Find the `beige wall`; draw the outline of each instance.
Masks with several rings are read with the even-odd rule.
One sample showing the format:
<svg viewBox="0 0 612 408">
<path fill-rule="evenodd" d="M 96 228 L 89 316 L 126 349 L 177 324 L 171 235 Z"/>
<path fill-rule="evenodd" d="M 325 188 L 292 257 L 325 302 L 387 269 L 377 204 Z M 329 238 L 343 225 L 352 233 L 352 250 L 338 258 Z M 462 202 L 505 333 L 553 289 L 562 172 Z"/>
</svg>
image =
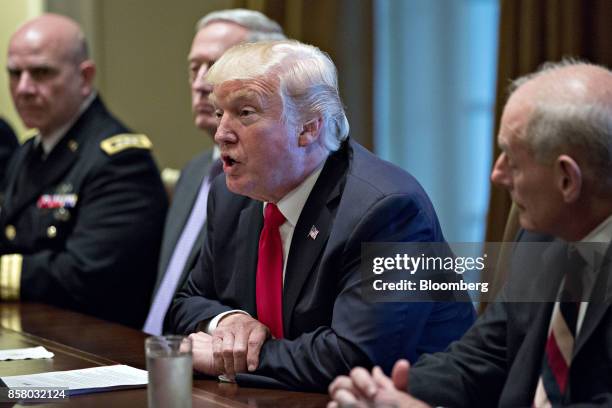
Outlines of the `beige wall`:
<svg viewBox="0 0 612 408">
<path fill-rule="evenodd" d="M 199 151 L 212 145 L 210 137 L 194 127 L 191 113 L 190 96 L 187 78 L 187 56 L 190 48 L 196 22 L 202 15 L 214 9 L 231 7 L 231 1 L 182 0 L 178 3 L 165 0 L 103 0 L 98 22 L 101 26 L 96 47 L 102 57 L 101 76 L 101 92 L 113 111 L 131 127 L 137 131 L 147 133 L 154 143 L 154 151 L 160 167 L 180 168 Z"/>
<path fill-rule="evenodd" d="M 23 126 L 13 106 L 9 91 L 8 82 L 8 77 L 6 73 L 6 63 L 8 43 L 11 35 L 21 23 L 32 17 L 42 14 L 43 4 L 42 0 L 2 0 L 0 4 L 0 65 L 1 69 L 0 78 L 0 115 L 9 121 L 22 140 L 24 139 L 27 132 Z"/>
<path fill-rule="evenodd" d="M 109 108 L 134 131 L 146 133 L 153 140 L 155 154 L 160 168 L 169 167 L 180 168 L 199 151 L 212 145 L 210 137 L 194 127 L 191 113 L 189 87 L 187 81 L 187 56 L 190 48 L 196 22 L 204 14 L 215 9 L 233 7 L 233 0 L 182 0 L 175 2 L 164 0 L 47 0 L 47 10 L 68 15 L 76 19 L 83 25 L 98 66 L 98 88 Z"/>
<path fill-rule="evenodd" d="M 8 118 L 21 135 L 26 134 L 12 106 L 5 72 L 7 43 L 12 32 L 24 21 L 45 11 L 57 12 L 72 17 L 82 25 L 98 68 L 96 83 L 103 98 L 110 109 L 134 131 L 146 133 L 154 143 L 154 152 L 160 168 L 169 167 L 180 168 L 199 151 L 212 145 L 210 137 L 194 127 L 191 113 L 189 87 L 187 81 L 187 55 L 190 48 L 196 22 L 203 15 L 212 10 L 233 7 L 233 0 L 182 0 L 175 2 L 158 0 L 1 0 L 0 13 L 0 61 L 2 68 L 0 87 L 0 113 Z"/>
</svg>

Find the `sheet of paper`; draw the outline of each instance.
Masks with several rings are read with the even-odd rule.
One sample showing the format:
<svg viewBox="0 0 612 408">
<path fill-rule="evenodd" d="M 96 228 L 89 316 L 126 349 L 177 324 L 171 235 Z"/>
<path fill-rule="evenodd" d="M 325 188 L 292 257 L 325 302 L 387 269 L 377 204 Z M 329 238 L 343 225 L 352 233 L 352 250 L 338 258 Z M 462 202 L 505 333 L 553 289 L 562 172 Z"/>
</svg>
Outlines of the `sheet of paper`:
<svg viewBox="0 0 612 408">
<path fill-rule="evenodd" d="M 54 353 L 48 351 L 42 346 L 37 346 L 39 347 L 0 350 L 0 361 L 9 360 L 37 359 L 52 358 L 54 355 Z"/>
<path fill-rule="evenodd" d="M 147 385 L 148 381 L 148 375 L 147 371 L 138 369 L 125 365 L 115 365 L 111 366 L 105 366 L 75 370 L 50 372 L 27 375 L 1 377 L 1 380 L 10 388 L 36 387 L 63 388 L 68 388 L 71 395 L 115 389 L 143 387 Z"/>
</svg>

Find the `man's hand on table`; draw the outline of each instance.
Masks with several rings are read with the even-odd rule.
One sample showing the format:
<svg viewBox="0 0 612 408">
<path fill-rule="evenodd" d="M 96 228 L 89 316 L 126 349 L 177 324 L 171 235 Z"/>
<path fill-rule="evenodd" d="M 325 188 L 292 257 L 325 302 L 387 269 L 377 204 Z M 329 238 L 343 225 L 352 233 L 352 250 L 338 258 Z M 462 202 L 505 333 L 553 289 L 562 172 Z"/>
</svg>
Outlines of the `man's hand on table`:
<svg viewBox="0 0 612 408">
<path fill-rule="evenodd" d="M 235 374 L 240 372 L 253 371 L 256 369 L 259 363 L 259 355 L 261 348 L 270 335 L 270 331 L 267 327 L 257 320 L 248 315 L 241 313 L 235 313 L 222 318 L 217 327 L 212 333 L 212 351 L 215 370 L 224 374 L 231 380 L 235 379 Z"/>
<path fill-rule="evenodd" d="M 257 320 L 245 314 L 237 313 L 224 316 L 210 336 L 202 331 L 190 335 L 193 345 L 193 363 L 194 369 L 205 374 L 212 375 L 223 374 L 232 381 L 237 373 L 255 370 L 259 363 L 259 354 L 264 343 L 270 335 L 269 329 Z"/>
</svg>

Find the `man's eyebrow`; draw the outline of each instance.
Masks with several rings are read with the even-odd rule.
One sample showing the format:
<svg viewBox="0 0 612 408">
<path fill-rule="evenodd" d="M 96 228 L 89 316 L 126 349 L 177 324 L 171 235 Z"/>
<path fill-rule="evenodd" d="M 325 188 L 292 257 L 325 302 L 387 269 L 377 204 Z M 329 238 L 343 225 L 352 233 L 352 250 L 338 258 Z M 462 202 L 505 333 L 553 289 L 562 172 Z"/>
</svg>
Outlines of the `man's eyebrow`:
<svg viewBox="0 0 612 408">
<path fill-rule="evenodd" d="M 13 65 L 9 63 L 7 63 L 7 69 L 22 70 L 44 69 L 56 69 L 56 65 L 47 62 L 33 63 L 30 64 L 17 66 Z"/>
<path fill-rule="evenodd" d="M 242 103 L 256 101 L 260 106 L 262 103 L 262 96 L 257 92 L 253 90 L 238 90 L 229 95 L 229 103 L 233 104 L 238 103 Z"/>
</svg>

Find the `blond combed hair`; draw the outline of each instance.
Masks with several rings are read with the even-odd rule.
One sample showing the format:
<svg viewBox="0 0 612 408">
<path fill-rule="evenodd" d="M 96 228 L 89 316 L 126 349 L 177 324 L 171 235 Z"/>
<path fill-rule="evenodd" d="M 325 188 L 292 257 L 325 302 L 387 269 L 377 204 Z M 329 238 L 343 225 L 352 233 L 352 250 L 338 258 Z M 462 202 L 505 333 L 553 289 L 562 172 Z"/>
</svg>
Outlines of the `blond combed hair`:
<svg viewBox="0 0 612 408">
<path fill-rule="evenodd" d="M 349 125 L 339 93 L 336 68 L 329 56 L 316 47 L 291 40 L 239 44 L 231 48 L 212 66 L 204 79 L 214 86 L 230 80 L 252 80 L 265 78 L 279 83 L 279 93 L 283 103 L 283 117 L 286 122 L 293 125 L 300 125 L 319 117 L 323 120 L 322 137 L 324 146 L 330 151 L 336 151 L 348 135 Z"/>
</svg>

